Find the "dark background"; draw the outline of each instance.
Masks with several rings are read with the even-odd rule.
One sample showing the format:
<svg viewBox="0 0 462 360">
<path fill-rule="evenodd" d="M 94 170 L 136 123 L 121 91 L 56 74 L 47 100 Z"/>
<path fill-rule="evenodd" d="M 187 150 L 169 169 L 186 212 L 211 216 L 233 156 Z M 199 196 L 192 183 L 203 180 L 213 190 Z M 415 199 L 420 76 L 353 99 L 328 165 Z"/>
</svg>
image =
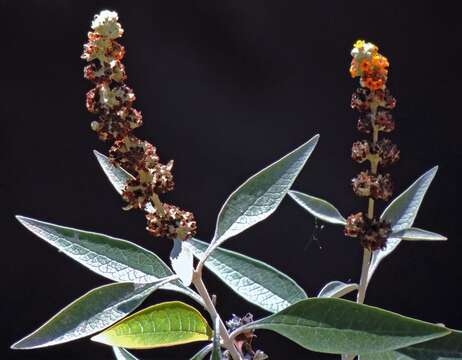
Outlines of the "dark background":
<svg viewBox="0 0 462 360">
<path fill-rule="evenodd" d="M 429 168 L 439 163 L 440 169 L 420 212 L 415 225 L 448 235 L 448 243 L 404 243 L 381 264 L 369 288 L 367 302 L 400 313 L 462 329 L 460 256 L 462 243 L 458 208 L 461 194 L 460 85 L 460 16 L 452 2 L 407 2 L 209 1 L 118 2 L 114 1 L 1 1 L 1 152 L 1 263 L 2 267 L 1 346 L 5 359 L 112 359 L 110 348 L 86 340 L 47 349 L 30 351 L 7 351 L 10 344 L 32 331 L 75 298 L 107 281 L 57 252 L 18 224 L 12 215 L 20 214 L 51 222 L 96 231 L 135 241 L 167 259 L 170 242 L 148 236 L 142 212 L 122 212 L 123 202 L 109 184 L 92 155 L 92 148 L 105 152 L 109 145 L 99 141 L 88 125 L 96 118 L 85 110 L 84 97 L 92 85 L 81 77 L 84 64 L 79 58 L 93 14 L 105 8 L 117 10 L 126 33 L 121 41 L 128 51 L 124 62 L 137 97 L 135 107 L 143 111 L 145 125 L 136 134 L 156 144 L 163 160 L 175 159 L 176 190 L 162 199 L 195 212 L 199 225 L 198 237 L 207 241 L 213 234 L 216 216 L 227 195 L 255 172 L 320 132 L 321 141 L 296 183 L 295 188 L 330 200 L 346 215 L 365 208 L 366 202 L 353 197 L 348 180 L 362 168 L 350 160 L 350 145 L 362 136 L 354 130 L 357 115 L 349 108 L 350 96 L 357 84 L 348 74 L 351 44 L 360 37 L 375 42 L 391 62 L 389 86 L 399 103 L 394 112 L 398 129 L 391 137 L 401 148 L 401 162 L 391 169 L 398 194 Z M 329 226 L 320 233 L 319 240 L 303 250 L 314 229 L 313 219 L 288 198 L 271 218 L 227 242 L 227 247 L 257 257 L 288 273 L 312 296 L 330 280 L 358 281 L 362 251 L 355 241 L 344 237 L 340 228 Z M 333 359 L 338 357 L 309 353 L 274 333 L 260 332 L 256 344 L 274 359 Z M 260 317 L 266 313 L 238 297 L 207 273 L 207 285 L 218 297 L 219 310 L 224 318 L 250 311 Z M 201 345 L 195 344 L 171 349 L 136 352 L 143 359 L 186 359 Z M 171 299 L 189 300 L 177 294 L 156 292 L 147 303 Z"/>
</svg>

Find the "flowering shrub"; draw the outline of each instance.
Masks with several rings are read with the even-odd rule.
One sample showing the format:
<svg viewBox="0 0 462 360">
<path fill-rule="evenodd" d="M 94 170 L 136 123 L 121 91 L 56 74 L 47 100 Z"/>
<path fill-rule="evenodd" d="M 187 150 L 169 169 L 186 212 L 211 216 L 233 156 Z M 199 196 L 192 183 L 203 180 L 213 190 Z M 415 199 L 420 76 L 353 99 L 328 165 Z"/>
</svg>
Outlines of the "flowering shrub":
<svg viewBox="0 0 462 360">
<path fill-rule="evenodd" d="M 276 332 L 308 350 L 340 355 L 342 359 L 380 360 L 389 359 L 462 359 L 462 333 L 444 326 L 413 319 L 363 304 L 368 284 L 382 259 L 392 253 L 402 240 L 441 241 L 446 237 L 413 226 L 419 207 L 436 173 L 436 168 L 429 170 L 389 204 L 380 216 L 375 211 L 376 201 L 389 201 L 393 195 L 392 176 L 383 170 L 400 160 L 398 147 L 382 135 L 394 131 L 395 123 L 390 112 L 396 104 L 387 87 L 389 62 L 374 44 L 359 40 L 354 44 L 350 74 L 359 78 L 360 87 L 352 94 L 351 107 L 359 112 L 358 131 L 370 137 L 353 143 L 351 157 L 356 163 L 369 163 L 369 169 L 360 172 L 352 181 L 353 192 L 358 196 L 367 198 L 367 209 L 344 218 L 330 202 L 290 189 L 319 141 L 317 135 L 248 179 L 230 195 L 219 212 L 214 237 L 207 243 L 195 238 L 197 226 L 193 213 L 161 201 L 161 195 L 174 189 L 173 160 L 163 164 L 154 145 L 137 137 L 134 132 L 143 122 L 141 112 L 134 108 L 135 93 L 126 83 L 127 75 L 122 60 L 125 54 L 124 47 L 116 41 L 124 34 L 115 12 L 103 11 L 94 18 L 82 58 L 88 62 L 83 75 L 95 85 L 87 94 L 86 106 L 89 112 L 99 117 L 90 124 L 101 140 L 112 143 L 107 155 L 95 152 L 98 161 L 110 181 L 125 202 L 124 210 L 139 210 L 145 213 L 148 233 L 172 242 L 169 266 L 154 253 L 131 242 L 106 235 L 61 226 L 21 216 L 16 217 L 29 230 L 87 268 L 112 281 L 85 294 L 67 306 L 38 329 L 13 345 L 13 349 L 30 349 L 56 345 L 93 335 L 92 340 L 112 347 L 116 359 L 137 359 L 126 349 L 151 349 L 201 341 L 206 343 L 191 359 L 264 360 L 269 356 L 255 347 L 255 332 L 264 329 Z M 360 284 L 332 281 L 311 297 L 290 277 L 265 263 L 222 247 L 226 241 L 269 217 L 287 195 L 318 220 L 342 227 L 345 236 L 357 239 L 364 252 Z M 257 320 L 251 313 L 223 320 L 203 280 L 204 267 L 213 273 L 239 296 L 271 314 Z M 168 290 L 188 295 L 196 306 L 177 301 L 159 303 L 132 314 L 150 294 L 158 290 Z M 352 292 L 357 292 L 356 302 L 341 299 Z M 208 321 L 198 308 L 208 314 Z"/>
</svg>

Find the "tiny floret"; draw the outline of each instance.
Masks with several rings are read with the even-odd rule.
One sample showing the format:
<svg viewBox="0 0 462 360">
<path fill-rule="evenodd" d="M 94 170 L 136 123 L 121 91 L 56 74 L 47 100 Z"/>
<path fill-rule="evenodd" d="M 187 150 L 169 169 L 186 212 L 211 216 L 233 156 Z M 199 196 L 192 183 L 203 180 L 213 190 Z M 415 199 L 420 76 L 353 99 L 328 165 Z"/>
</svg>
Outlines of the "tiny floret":
<svg viewBox="0 0 462 360">
<path fill-rule="evenodd" d="M 103 10 L 99 14 L 95 15 L 94 19 L 92 23 L 91 27 L 97 34 L 110 39 L 114 39 L 118 38 L 122 36 L 124 31 L 121 26 L 118 22 L 118 15 L 115 11 Z"/>
</svg>

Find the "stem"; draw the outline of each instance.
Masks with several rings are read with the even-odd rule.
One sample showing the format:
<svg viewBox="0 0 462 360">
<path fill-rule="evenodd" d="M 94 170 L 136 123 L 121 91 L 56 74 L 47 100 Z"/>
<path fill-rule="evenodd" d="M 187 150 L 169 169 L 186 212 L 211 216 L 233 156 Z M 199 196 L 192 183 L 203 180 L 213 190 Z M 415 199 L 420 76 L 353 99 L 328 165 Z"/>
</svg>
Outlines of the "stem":
<svg viewBox="0 0 462 360">
<path fill-rule="evenodd" d="M 357 304 L 363 304 L 365 299 L 367 288 L 368 273 L 371 259 L 372 253 L 368 248 L 364 248 L 363 254 L 363 258 L 361 271 L 360 282 L 357 297 Z M 371 106 L 372 112 L 372 124 L 373 132 L 372 137 L 373 145 L 377 144 L 379 132 L 378 128 L 375 124 L 375 118 L 377 110 L 377 106 Z M 368 200 L 368 210 L 367 215 L 369 219 L 373 219 L 374 215 L 374 207 L 375 203 L 374 199 L 370 197 Z M 379 159 L 376 157 L 372 157 L 370 160 L 370 165 L 371 173 L 375 175 L 377 174 L 378 163 Z M 356 355 L 342 355 L 342 360 L 354 360 L 356 357 Z"/>
<path fill-rule="evenodd" d="M 161 217 L 165 217 L 165 211 L 163 207 L 162 203 L 159 198 L 157 194 L 154 193 L 151 198 L 155 208 L 157 211 L 159 216 Z"/>
<path fill-rule="evenodd" d="M 197 268 L 194 272 L 192 281 L 198 292 L 204 301 L 206 310 L 208 311 L 211 317 L 213 322 L 215 322 L 217 318 L 219 319 L 220 335 L 223 341 L 223 345 L 230 353 L 233 359 L 234 360 L 242 360 L 242 358 L 229 335 L 227 330 L 217 311 L 209 294 L 202 279 L 202 270 L 198 271 Z"/>
</svg>

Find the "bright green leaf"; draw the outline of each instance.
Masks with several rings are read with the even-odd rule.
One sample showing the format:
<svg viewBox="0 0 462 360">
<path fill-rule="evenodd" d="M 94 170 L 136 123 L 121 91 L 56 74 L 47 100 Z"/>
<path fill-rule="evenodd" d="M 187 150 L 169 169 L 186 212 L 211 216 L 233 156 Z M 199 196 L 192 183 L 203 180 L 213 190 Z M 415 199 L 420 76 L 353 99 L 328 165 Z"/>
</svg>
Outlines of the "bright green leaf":
<svg viewBox="0 0 462 360">
<path fill-rule="evenodd" d="M 277 312 L 303 299 L 307 298 L 305 291 L 293 280 L 286 275 L 267 264 L 263 262 L 235 252 L 218 247 L 206 260 L 205 266 L 222 280 L 222 281 L 239 295 L 248 301 L 270 312 Z M 200 259 L 204 254 L 209 244 L 196 239 L 191 239 L 190 242 L 194 255 Z"/>
<path fill-rule="evenodd" d="M 320 291 L 318 295 L 318 297 L 330 297 L 337 298 L 342 297 L 347 294 L 353 291 L 358 289 L 358 285 L 354 283 L 347 284 L 339 281 L 332 281 L 325 285 Z"/>
<path fill-rule="evenodd" d="M 262 170 L 251 177 L 233 192 L 225 202 L 218 216 L 215 233 L 212 242 L 216 247 L 226 240 L 240 233 L 271 215 L 277 208 L 285 196 L 317 144 L 320 135 L 316 135 L 310 140 L 301 146 L 277 161 Z"/>
<path fill-rule="evenodd" d="M 290 189 L 289 194 L 294 201 L 316 218 L 329 223 L 333 224 L 344 225 L 346 224 L 346 220 L 337 209 L 330 203 L 322 199 L 306 194 L 296 191 Z"/>
<path fill-rule="evenodd" d="M 401 238 L 402 240 L 415 241 L 444 241 L 448 239 L 446 237 L 436 233 L 421 229 L 413 227 L 401 230 L 391 234 L 391 237 L 396 238 Z"/>
<path fill-rule="evenodd" d="M 371 354 L 361 355 L 361 360 L 458 360 L 462 359 L 462 332 L 458 331 L 455 331 L 444 337 L 421 343 L 404 348 L 399 349 L 391 352 L 376 354 Z"/>
<path fill-rule="evenodd" d="M 147 349 L 179 345 L 199 341 L 206 341 L 211 339 L 212 331 L 203 316 L 194 308 L 184 303 L 177 301 L 167 302 L 151 306 L 128 317 L 101 333 L 93 337 L 92 340 L 108 345 L 130 349 Z"/>
<path fill-rule="evenodd" d="M 16 216 L 20 223 L 33 233 L 55 247 L 60 251 L 98 274 L 114 281 L 121 282 L 151 283 L 174 274 L 169 267 L 155 254 L 131 242 L 115 238 L 102 234 L 75 229 L 44 222 L 21 216 Z M 164 285 L 162 289 L 172 290 L 184 293 L 200 303 L 202 302 L 195 293 L 178 281 Z"/>
<path fill-rule="evenodd" d="M 123 348 L 113 347 L 113 351 L 116 358 L 116 360 L 139 360 L 139 359 L 129 352 Z"/>
<path fill-rule="evenodd" d="M 436 174 L 438 167 L 434 167 L 425 173 L 420 177 L 407 189 L 391 202 L 381 215 L 381 219 L 391 222 L 392 227 L 392 231 L 395 232 L 412 227 L 424 197 L 430 185 Z M 369 282 L 373 274 L 382 260 L 396 249 L 402 239 L 395 237 L 389 237 L 385 249 L 373 251 L 371 262 L 368 273 L 368 280 Z"/>
<path fill-rule="evenodd" d="M 154 291 L 160 286 L 170 280 L 163 279 L 151 284 L 118 283 L 106 285 L 96 288 L 74 301 L 63 309 L 38 329 L 12 346 L 13 349 L 30 349 L 55 345 L 79 339 L 96 333 L 110 326 L 123 318 L 135 309 Z"/>
<path fill-rule="evenodd" d="M 451 332 L 446 328 L 406 317 L 381 309 L 341 299 L 331 298 L 313 298 L 303 300 L 277 313 L 244 326 L 240 329 L 265 329 L 274 331 L 288 338 L 303 347 L 310 350 L 324 353 L 343 354 L 384 352 L 389 350 L 393 350 L 447 335 Z"/>
</svg>

